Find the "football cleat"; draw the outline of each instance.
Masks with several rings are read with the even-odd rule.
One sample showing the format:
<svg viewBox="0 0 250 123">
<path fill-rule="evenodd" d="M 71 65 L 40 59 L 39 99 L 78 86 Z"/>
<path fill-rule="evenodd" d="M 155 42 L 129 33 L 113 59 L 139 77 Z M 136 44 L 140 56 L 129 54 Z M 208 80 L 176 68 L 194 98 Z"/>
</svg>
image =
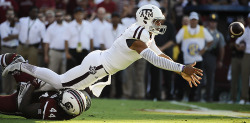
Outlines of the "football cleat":
<svg viewBox="0 0 250 123">
<path fill-rule="evenodd" d="M 24 62 L 19 62 L 15 63 L 17 62 L 13 62 L 6 67 L 4 69 L 2 73 L 2 76 L 7 76 L 7 74 L 11 74 L 17 72 L 15 71 L 20 71 L 21 69 L 21 64 Z"/>
<path fill-rule="evenodd" d="M 8 53 L 0 55 L 0 65 L 4 68 L 1 70 L 4 70 L 8 65 L 20 62 L 25 62 L 25 60 L 21 55 L 14 53 Z"/>
</svg>

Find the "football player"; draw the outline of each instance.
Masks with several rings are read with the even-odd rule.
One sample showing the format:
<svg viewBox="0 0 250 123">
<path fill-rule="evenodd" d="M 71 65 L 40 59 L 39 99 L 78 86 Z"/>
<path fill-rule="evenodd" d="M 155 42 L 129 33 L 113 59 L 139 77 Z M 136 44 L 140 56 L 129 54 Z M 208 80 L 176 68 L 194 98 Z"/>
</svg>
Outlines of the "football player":
<svg viewBox="0 0 250 123">
<path fill-rule="evenodd" d="M 42 81 L 34 77 L 22 72 L 17 72 L 13 73 L 13 75 L 17 82 L 20 84 L 19 89 L 17 89 L 17 92 L 11 95 L 4 96 L 0 96 L 0 113 L 4 114 L 15 115 L 19 115 L 28 118 L 34 119 L 55 120 L 68 120 L 74 118 L 78 116 L 83 112 L 87 111 L 91 105 L 91 99 L 89 95 L 84 91 L 80 91 L 72 89 L 64 89 L 59 91 L 39 92 L 33 92 L 38 88 L 44 85 Z M 14 58 L 8 58 L 10 59 L 14 59 L 18 61 L 23 61 L 23 58 L 14 54 L 7 55 Z M 1 60 L 1 64 L 8 64 L 8 60 Z"/>
<path fill-rule="evenodd" d="M 94 95 L 99 96 L 102 90 L 105 85 L 110 84 L 110 80 L 105 83 L 99 83 L 95 84 L 96 81 L 108 75 L 112 75 L 121 70 L 126 68 L 135 61 L 141 58 L 144 58 L 152 64 L 162 69 L 173 71 L 181 75 L 184 79 L 188 81 L 191 88 L 192 84 L 196 86 L 200 83 L 199 81 L 201 78 L 203 70 L 193 67 L 195 63 L 188 65 L 183 65 L 175 62 L 169 57 L 163 53 L 161 51 L 156 45 L 154 39 L 155 35 L 164 34 L 166 26 L 161 24 L 165 18 L 160 9 L 153 5 L 149 4 L 141 7 L 137 10 L 136 15 L 137 22 L 125 30 L 125 32 L 116 39 L 111 48 L 103 51 L 99 50 L 94 51 L 87 55 L 83 60 L 81 64 L 71 69 L 65 73 L 60 75 L 46 68 L 43 68 L 31 65 L 27 63 L 19 62 L 8 65 L 3 72 L 3 76 L 14 71 L 21 71 L 27 73 L 48 83 L 57 89 L 68 88 L 72 88 L 80 90 L 90 87 Z"/>
</svg>

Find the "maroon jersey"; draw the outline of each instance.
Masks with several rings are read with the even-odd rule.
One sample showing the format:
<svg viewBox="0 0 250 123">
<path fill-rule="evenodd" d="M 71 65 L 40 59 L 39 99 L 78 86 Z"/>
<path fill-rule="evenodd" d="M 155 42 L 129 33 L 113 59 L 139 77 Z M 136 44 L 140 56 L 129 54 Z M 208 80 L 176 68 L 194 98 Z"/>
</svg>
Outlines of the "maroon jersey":
<svg viewBox="0 0 250 123">
<path fill-rule="evenodd" d="M 0 113 L 7 114 L 16 114 L 14 113 L 18 112 L 17 102 L 17 98 L 18 94 L 16 93 L 15 93 L 11 95 L 0 95 Z"/>
<path fill-rule="evenodd" d="M 59 105 L 57 99 L 56 101 L 57 95 L 55 93 L 49 92 L 51 93 L 45 93 L 45 94 L 41 96 L 40 100 L 41 106 L 40 104 L 40 109 L 38 109 L 38 113 L 41 117 L 41 119 L 46 120 L 68 120 L 76 117 L 77 116 L 68 115 Z"/>
</svg>

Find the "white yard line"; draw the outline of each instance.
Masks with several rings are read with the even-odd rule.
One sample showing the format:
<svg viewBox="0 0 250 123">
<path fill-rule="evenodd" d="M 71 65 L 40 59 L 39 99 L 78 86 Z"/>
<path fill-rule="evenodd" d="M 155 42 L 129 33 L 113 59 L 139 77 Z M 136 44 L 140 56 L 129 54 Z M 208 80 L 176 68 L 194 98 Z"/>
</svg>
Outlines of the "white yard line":
<svg viewBox="0 0 250 123">
<path fill-rule="evenodd" d="M 192 110 L 175 110 L 159 109 L 145 109 L 145 111 L 156 112 L 174 113 L 195 114 L 199 114 L 217 116 L 226 116 L 230 117 L 239 118 L 250 119 L 250 113 L 244 113 L 231 111 L 225 110 L 215 110 L 204 107 L 199 106 L 191 104 L 182 103 L 182 102 L 171 101 L 170 103 L 177 105 L 184 106 L 186 106 L 192 108 Z"/>
</svg>

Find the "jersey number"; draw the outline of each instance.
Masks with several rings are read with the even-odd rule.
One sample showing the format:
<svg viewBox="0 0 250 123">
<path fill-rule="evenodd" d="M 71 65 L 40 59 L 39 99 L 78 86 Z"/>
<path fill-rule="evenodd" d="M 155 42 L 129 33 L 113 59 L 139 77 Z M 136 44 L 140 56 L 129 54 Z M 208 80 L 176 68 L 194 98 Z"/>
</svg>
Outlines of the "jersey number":
<svg viewBox="0 0 250 123">
<path fill-rule="evenodd" d="M 48 115 L 49 118 L 56 117 L 53 113 L 50 113 L 49 117 Z M 53 108 L 52 109 L 51 107 L 50 112 L 57 112 L 57 110 Z"/>
<path fill-rule="evenodd" d="M 55 115 L 51 113 L 48 117 L 50 118 L 55 117 L 57 117 Z"/>
<path fill-rule="evenodd" d="M 53 108 L 52 109 L 51 107 L 50 112 L 57 112 L 57 110 Z"/>
</svg>

